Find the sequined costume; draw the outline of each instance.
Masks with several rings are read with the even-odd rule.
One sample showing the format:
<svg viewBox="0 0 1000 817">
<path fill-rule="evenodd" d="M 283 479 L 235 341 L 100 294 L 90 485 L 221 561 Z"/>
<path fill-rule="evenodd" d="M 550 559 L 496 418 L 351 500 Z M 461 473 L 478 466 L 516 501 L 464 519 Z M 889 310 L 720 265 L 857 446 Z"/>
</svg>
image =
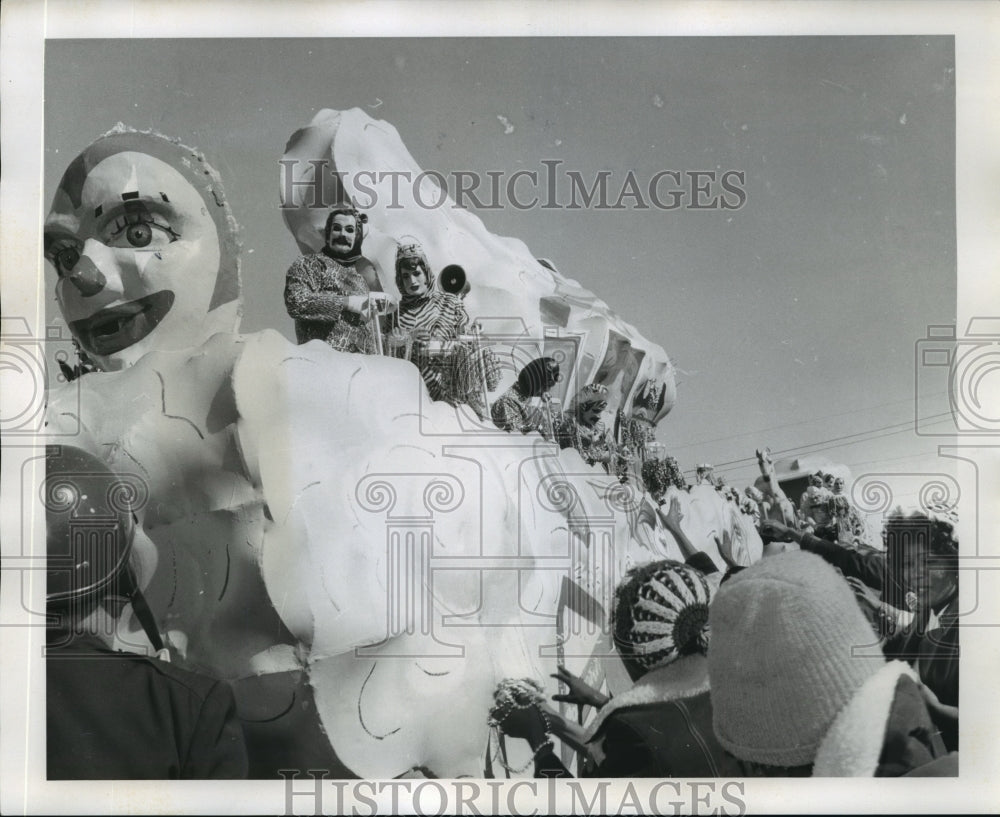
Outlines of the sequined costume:
<svg viewBox="0 0 1000 817">
<path fill-rule="evenodd" d="M 510 432 L 516 431 L 527 433 L 537 429 L 548 437 L 550 430 L 555 436 L 559 416 L 553 417 L 549 407 L 540 410 L 529 405 L 529 401 L 535 397 L 541 397 L 558 381 L 560 374 L 559 365 L 552 358 L 542 357 L 531 361 L 519 372 L 516 382 L 497 400 L 491 405 L 491 416 L 495 425 L 502 430 Z"/>
<path fill-rule="evenodd" d="M 530 411 L 528 405 L 528 397 L 522 394 L 516 383 L 491 405 L 491 416 L 494 423 L 499 429 L 510 432 L 516 431 L 527 433 L 538 428 L 535 413 Z"/>
<path fill-rule="evenodd" d="M 288 270 L 284 295 L 287 312 L 295 322 L 296 338 L 299 344 L 316 339 L 322 340 L 338 351 L 369 354 L 375 353 L 376 347 L 370 322 L 358 314 L 346 309 L 346 296 L 369 294 L 369 286 L 355 264 L 343 265 L 325 252 L 300 256 Z"/>
</svg>

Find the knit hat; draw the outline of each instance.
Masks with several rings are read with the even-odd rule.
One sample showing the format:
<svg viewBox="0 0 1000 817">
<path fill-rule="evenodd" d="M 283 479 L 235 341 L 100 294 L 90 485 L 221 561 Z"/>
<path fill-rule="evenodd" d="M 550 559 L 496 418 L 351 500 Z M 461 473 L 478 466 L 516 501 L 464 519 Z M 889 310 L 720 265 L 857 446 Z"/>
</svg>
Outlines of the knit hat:
<svg viewBox="0 0 1000 817">
<path fill-rule="evenodd" d="M 666 560 L 648 564 L 629 572 L 617 590 L 614 611 L 614 636 L 616 645 L 623 659 L 645 671 L 666 665 L 680 656 L 706 652 L 708 645 L 708 612 L 714 590 L 699 571 L 685 564 Z"/>
<path fill-rule="evenodd" d="M 835 569 L 818 556 L 799 550 L 766 558 L 744 570 L 723 585 L 711 609 L 710 622 L 713 638 L 708 657 L 715 734 L 724 748 L 739 759 L 774 766 L 792 767 L 812 764 L 821 741 L 837 715 L 860 688 L 886 661 L 880 653 L 875 657 L 852 655 L 853 649 L 873 645 L 873 632 L 856 602 L 849 585 Z"/>
</svg>

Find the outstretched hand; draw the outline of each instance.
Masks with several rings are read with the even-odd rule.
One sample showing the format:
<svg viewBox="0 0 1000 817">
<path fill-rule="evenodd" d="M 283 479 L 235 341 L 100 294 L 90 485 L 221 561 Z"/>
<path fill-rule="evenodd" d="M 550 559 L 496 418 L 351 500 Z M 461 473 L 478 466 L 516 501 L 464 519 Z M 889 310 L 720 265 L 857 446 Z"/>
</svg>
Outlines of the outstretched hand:
<svg viewBox="0 0 1000 817">
<path fill-rule="evenodd" d="M 676 531 L 681 529 L 681 523 L 684 517 L 679 500 L 677 496 L 673 496 L 670 501 L 668 512 L 664 513 L 661 509 L 657 509 L 658 514 L 665 527 L 671 532 Z"/>
<path fill-rule="evenodd" d="M 859 578 L 852 576 L 845 576 L 845 580 L 851 588 L 857 602 L 866 616 L 871 621 L 878 621 L 880 612 L 882 608 L 882 600 L 879 593 L 866 585 Z"/>
<path fill-rule="evenodd" d="M 765 541 L 793 541 L 796 531 L 792 528 L 780 522 L 768 518 L 761 523 L 759 531 L 761 536 Z"/>
<path fill-rule="evenodd" d="M 724 529 L 720 538 L 718 534 L 715 535 L 714 540 L 718 551 L 721 557 L 728 566 L 733 567 L 738 567 L 740 566 L 733 553 L 733 537 L 730 529 Z"/>
<path fill-rule="evenodd" d="M 553 700 L 572 704 L 593 706 L 598 708 L 602 706 L 608 701 L 608 697 L 603 694 L 563 667 L 558 667 L 557 672 L 551 676 L 566 685 L 570 690 L 566 693 L 562 693 L 551 696 Z"/>
</svg>

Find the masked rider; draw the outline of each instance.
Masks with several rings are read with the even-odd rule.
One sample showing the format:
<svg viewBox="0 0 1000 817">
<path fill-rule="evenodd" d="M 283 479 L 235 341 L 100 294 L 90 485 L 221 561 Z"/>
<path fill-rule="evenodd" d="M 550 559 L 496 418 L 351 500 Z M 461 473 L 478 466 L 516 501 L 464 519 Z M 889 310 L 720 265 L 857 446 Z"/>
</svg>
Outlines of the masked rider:
<svg viewBox="0 0 1000 817">
<path fill-rule="evenodd" d="M 314 339 L 322 340 L 338 351 L 373 354 L 377 351 L 375 332 L 371 319 L 371 308 L 375 303 L 383 310 L 392 302 L 382 290 L 373 266 L 362 255 L 363 227 L 368 217 L 349 206 L 331 209 L 324 231 L 325 245 L 321 252 L 300 256 L 287 271 L 284 296 L 287 312 L 294 321 L 297 341 L 301 344 Z"/>
</svg>

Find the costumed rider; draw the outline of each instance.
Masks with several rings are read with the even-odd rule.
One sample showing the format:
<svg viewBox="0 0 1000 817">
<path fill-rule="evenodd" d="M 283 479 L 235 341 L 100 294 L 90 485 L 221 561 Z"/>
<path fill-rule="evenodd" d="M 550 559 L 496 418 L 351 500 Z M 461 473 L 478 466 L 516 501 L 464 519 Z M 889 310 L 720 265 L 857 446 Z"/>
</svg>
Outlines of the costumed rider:
<svg viewBox="0 0 1000 817">
<path fill-rule="evenodd" d="M 491 406 L 491 416 L 495 425 L 502 430 L 510 432 L 517 431 L 525 434 L 540 429 L 549 437 L 551 414 L 549 410 L 532 405 L 533 398 L 543 398 L 558 381 L 560 376 L 560 368 L 558 363 L 550 357 L 540 357 L 531 361 L 519 372 L 515 383 L 502 394 Z"/>
<path fill-rule="evenodd" d="M 866 534 L 864 522 L 857 510 L 850 501 L 849 497 L 844 493 L 845 481 L 842 477 L 837 477 L 833 483 L 831 505 L 834 520 L 827 533 L 832 534 L 831 540 L 846 545 L 863 545 Z"/>
<path fill-rule="evenodd" d="M 562 415 L 555 435 L 561 448 L 573 447 L 579 452 L 582 458 L 590 464 L 600 463 L 606 466 L 612 461 L 612 445 L 606 424 L 600 419 L 607 408 L 607 387 L 597 383 L 590 383 L 578 392 L 568 410 Z"/>
<path fill-rule="evenodd" d="M 475 338 L 467 335 L 470 329 L 470 319 L 460 297 L 437 289 L 435 278 L 421 244 L 413 242 L 400 245 L 397 249 L 395 265 L 396 283 L 401 295 L 396 322 L 396 336 L 408 336 L 410 343 L 410 359 L 419 369 L 432 399 L 454 405 L 468 404 L 482 420 L 488 415 L 486 392 L 495 389 L 499 380 L 499 365 L 492 351 L 480 345 Z"/>
<path fill-rule="evenodd" d="M 303 255 L 294 262 L 287 272 L 284 296 L 287 312 L 295 322 L 296 340 L 301 344 L 317 339 L 322 340 L 338 351 L 354 353 L 374 354 L 379 351 L 378 329 L 373 318 L 373 310 L 382 315 L 394 308 L 394 298 L 383 291 L 374 265 L 361 254 L 367 216 L 350 205 L 332 208 L 327 219 L 324 232 L 325 245 L 321 252 Z"/>
<path fill-rule="evenodd" d="M 616 468 L 622 476 L 632 467 L 634 462 L 645 462 L 655 449 L 655 429 L 656 419 L 662 412 L 666 398 L 666 384 L 656 379 L 647 379 L 637 391 L 632 403 L 631 411 L 627 413 L 621 408 L 616 412 L 613 438 L 618 450 Z"/>
<path fill-rule="evenodd" d="M 832 491 L 825 486 L 823 472 L 817 471 L 808 476 L 808 486 L 801 496 L 799 504 L 800 523 L 803 528 L 810 532 L 816 532 L 819 536 L 829 535 L 828 527 L 832 521 L 830 510 L 831 500 L 833 496 Z"/>
<path fill-rule="evenodd" d="M 143 574 L 150 574 L 157 555 L 151 542 L 137 533 L 132 508 L 138 490 L 124 477 L 116 475 L 94 456 L 71 446 L 47 446 L 45 497 L 47 521 L 47 779 L 173 779 L 242 778 L 247 776 L 247 754 L 231 688 L 226 683 L 173 666 L 139 585 Z M 122 645 L 146 652 L 156 651 L 156 657 L 114 649 Z M 142 628 L 130 630 L 136 619 Z"/>
</svg>

